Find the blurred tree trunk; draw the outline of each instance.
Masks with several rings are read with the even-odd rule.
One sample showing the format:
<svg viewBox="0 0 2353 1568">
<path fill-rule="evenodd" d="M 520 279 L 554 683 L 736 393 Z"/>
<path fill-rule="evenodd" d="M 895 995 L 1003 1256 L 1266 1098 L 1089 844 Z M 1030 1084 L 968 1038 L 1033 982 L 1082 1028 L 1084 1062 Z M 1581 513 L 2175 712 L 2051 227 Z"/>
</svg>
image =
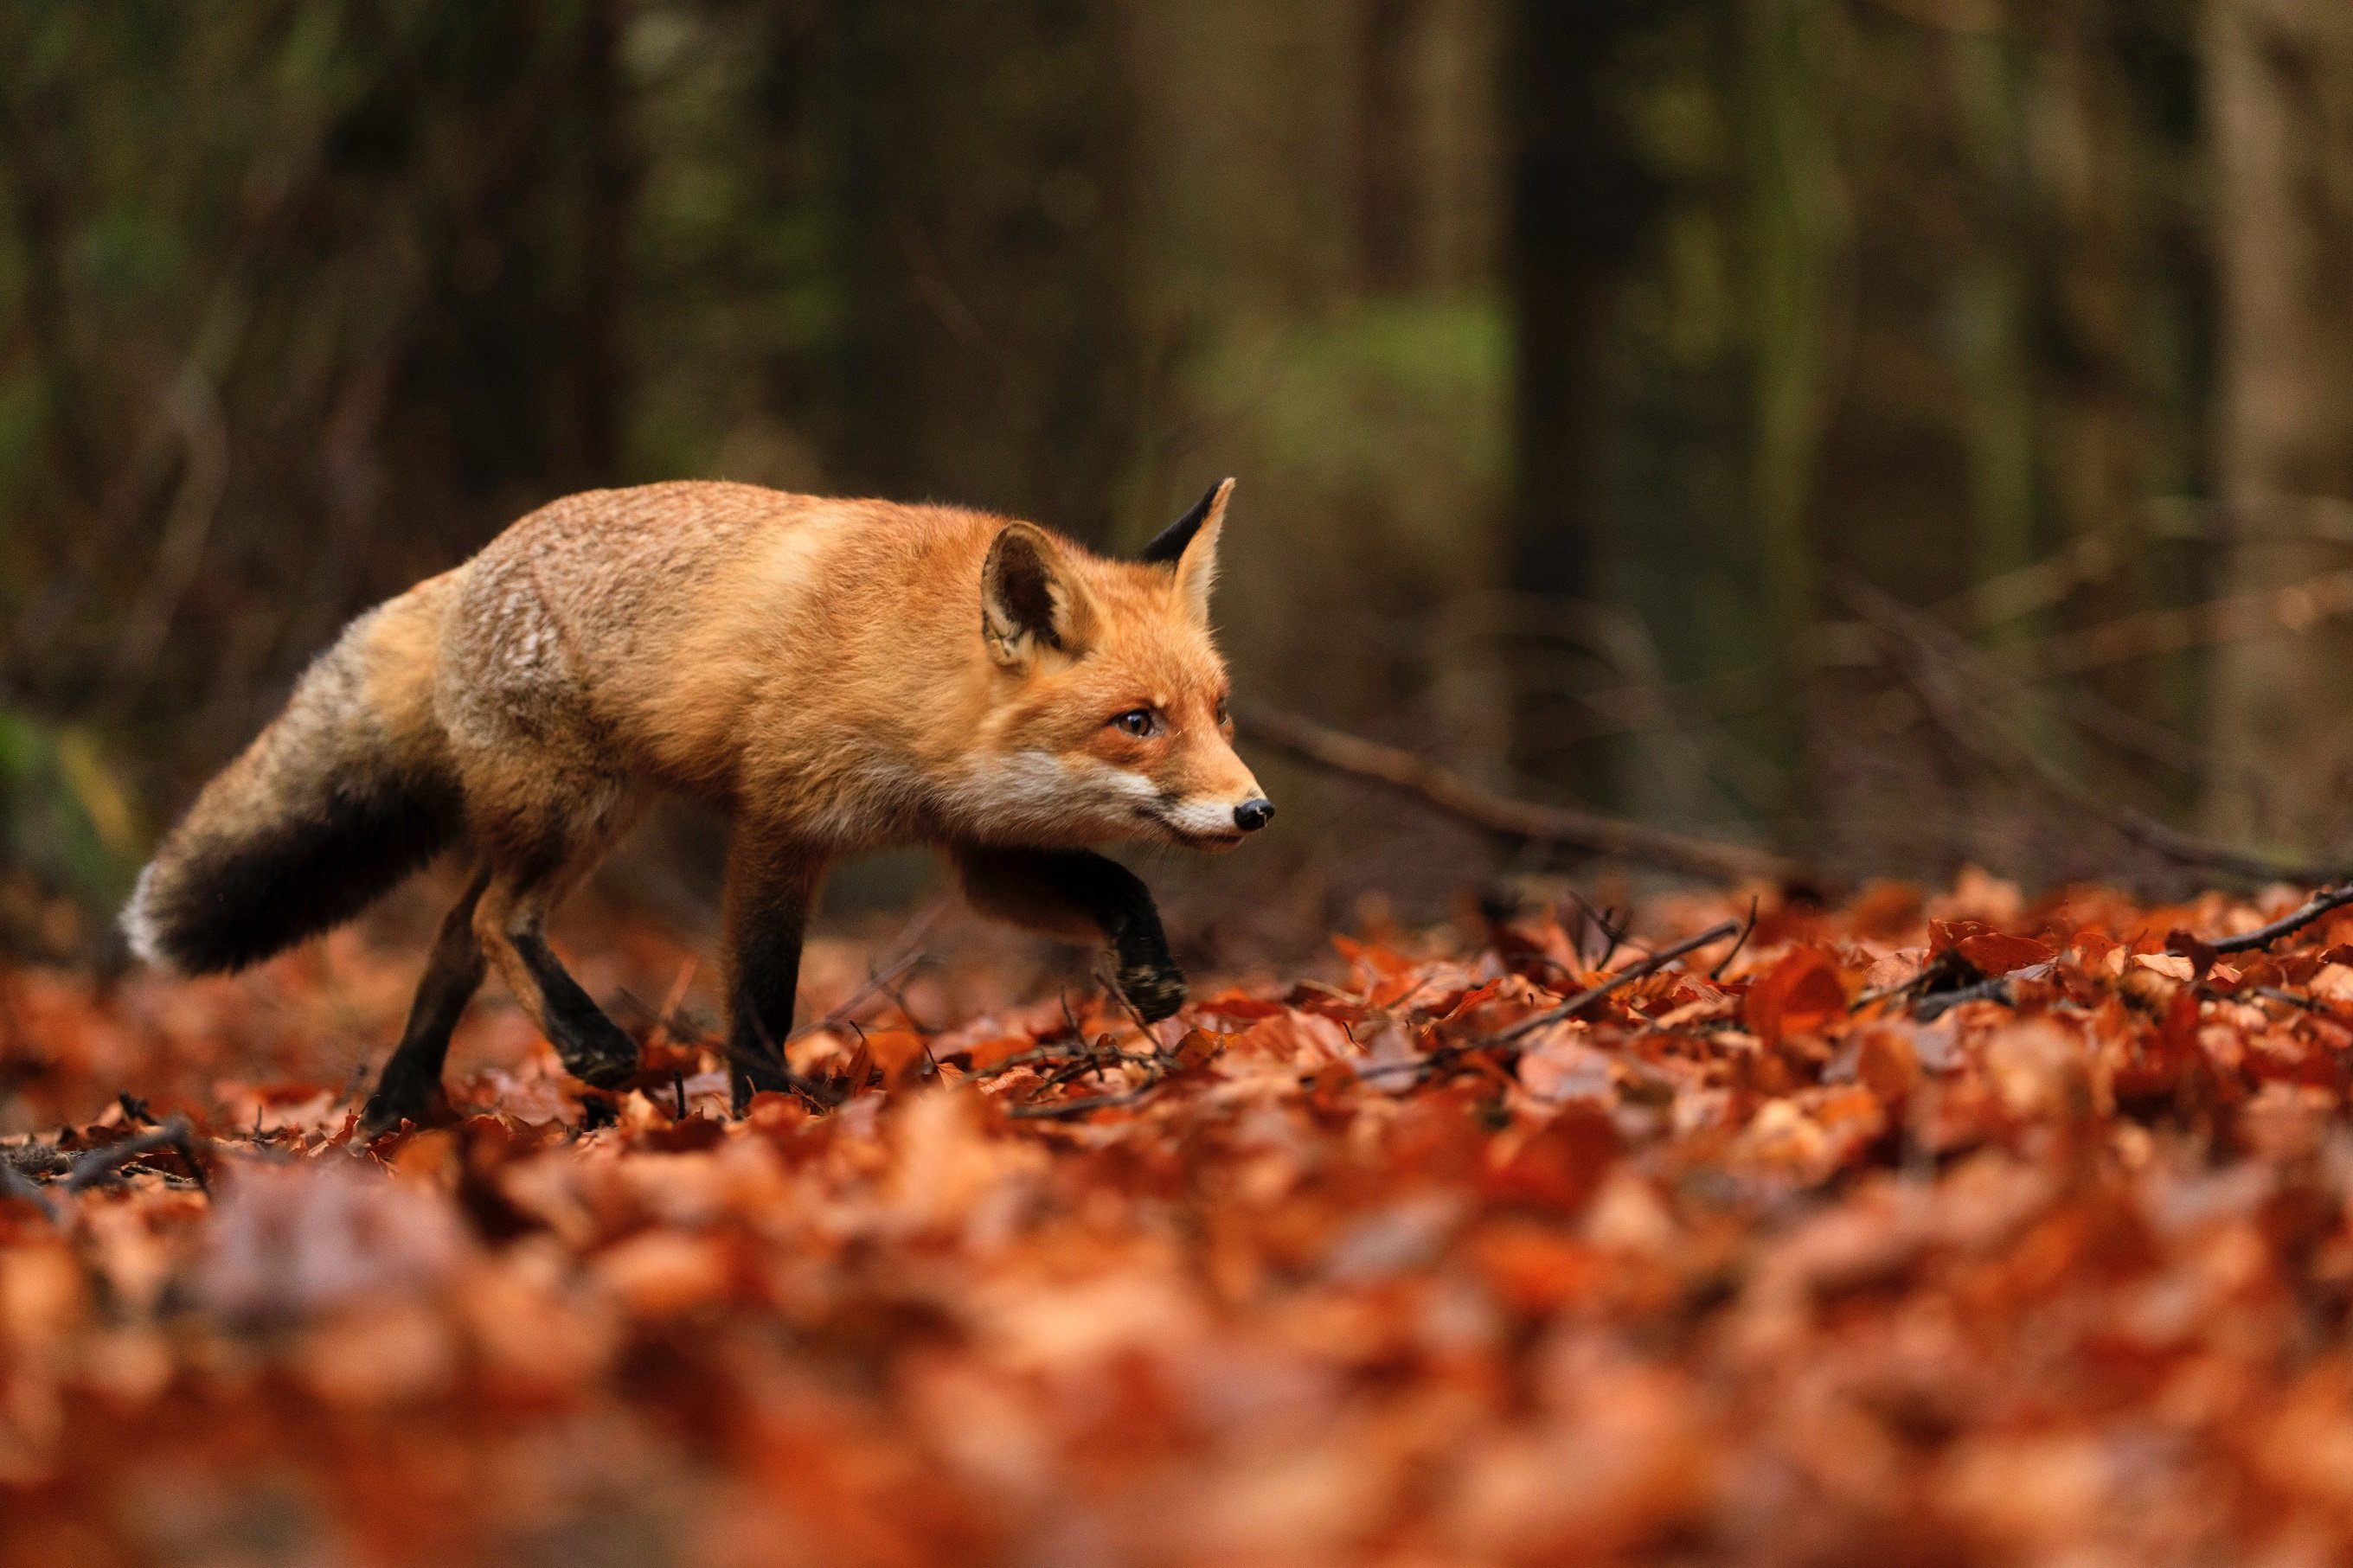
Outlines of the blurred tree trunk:
<svg viewBox="0 0 2353 1568">
<path fill-rule="evenodd" d="M 1810 517 L 1811 489 L 1823 418 L 1824 289 L 1840 227 L 1828 124 L 1820 6 L 1813 0 L 1747 0 L 1742 48 L 1745 169 L 1753 352 L 1750 486 L 1765 573 L 1766 637 L 1786 692 L 1800 691 L 1808 675 L 1801 658 L 1816 611 L 1818 543 Z M 1802 712 L 1795 700 L 1777 711 L 1765 750 L 1792 782 L 1784 818 L 1803 822 Z"/>
<path fill-rule="evenodd" d="M 2353 255 L 2353 8 L 2341 0 L 2214 0 L 2206 36 L 2214 140 L 2216 227 L 2221 274 L 2220 493 L 2233 536 L 2225 593 L 2278 590 L 2347 564 L 2345 550 L 2305 537 L 2315 514 L 2353 500 L 2353 290 L 2345 286 L 2345 258 Z M 2210 826 L 2235 837 L 2317 847 L 2342 836 L 2353 770 L 2353 628 L 2300 615 L 2291 595 L 2278 632 L 2222 647 L 2214 667 L 2211 700 L 2215 771 L 2209 795 Z"/>
<path fill-rule="evenodd" d="M 2137 544 L 2152 477 L 2144 471 L 2139 413 L 2147 348 L 2136 339 L 2137 320 L 2147 307 L 2144 225 L 2135 209 L 2142 163 L 2128 90 L 2112 43 L 2119 23 L 2117 10 L 2136 0 L 2063 0 L 2049 15 L 2050 80 L 2041 99 L 2034 136 L 2044 153 L 2041 174 L 2052 233 L 2054 324 L 2059 337 L 2052 354 L 2052 504 L 2061 533 L 2076 539 L 2114 531 L 2119 546 Z M 2146 552 L 2125 547 L 2119 565 L 2135 571 Z"/>
<path fill-rule="evenodd" d="M 842 294 L 835 464 L 848 482 L 911 499 L 950 499 L 1029 515 L 1092 539 L 1109 536 L 1137 449 L 1137 257 L 1132 253 L 1130 104 L 1118 41 L 1127 17 L 1120 0 L 893 6 L 838 0 L 830 6 L 836 47 L 822 89 L 835 155 L 836 268 Z"/>
<path fill-rule="evenodd" d="M 1978 252 L 1959 281 L 1961 371 L 1968 388 L 1968 438 L 1973 518 L 1973 575 L 1981 584 L 2022 570 L 2044 553 L 2037 525 L 2035 410 L 2029 369 L 2032 236 L 2026 208 L 2028 184 L 2017 43 L 2005 33 L 1990 28 L 1953 37 L 1955 79 L 1984 203 Z M 2003 626 L 2003 637 L 2017 640 L 2031 629 L 2031 619 Z"/>
<path fill-rule="evenodd" d="M 1511 166 L 1509 280 L 1518 318 L 1514 494 L 1504 558 L 1507 586 L 1520 594 L 1588 603 L 1599 597 L 1599 438 L 1609 321 L 1654 203 L 1654 191 L 1609 93 L 1609 72 L 1620 45 L 1642 21 L 1648 9 L 1634 0 L 1593 0 L 1575 5 L 1518 0 L 1510 20 L 1505 59 Z M 1560 767 L 1551 732 L 1578 715 L 1577 692 L 1565 690 L 1558 662 L 1522 652 L 1513 673 L 1513 761 L 1531 772 L 1552 772 L 1588 798 L 1607 804 L 1616 790 L 1603 760 L 1582 750 Z"/>
<path fill-rule="evenodd" d="M 2031 96 L 2029 136 L 2045 277 L 2029 329 L 2044 332 L 2033 361 L 2052 544 L 2073 552 L 2062 620 L 2074 626 L 2102 624 L 2157 604 L 2193 601 L 2211 590 L 2197 559 L 2159 544 L 2154 499 L 2202 492 L 2210 455 L 2200 436 L 2206 367 L 2172 326 L 2204 316 L 2206 146 L 2196 116 L 2197 30 L 2175 2 L 2151 7 L 2138 0 L 2052 0 L 2028 30 L 2044 47 L 2042 70 Z M 2208 658 L 2201 649 L 2086 674 L 2085 682 L 2106 703 L 2176 734 L 2200 728 Z M 2187 742 L 2168 753 L 2167 792 L 2184 804 L 2201 746 Z M 2005 618 L 2028 605 L 1981 595 L 1979 614 Z M 2146 784 L 2151 748 L 2133 750 L 2126 764 Z M 2097 752 L 2086 749 L 2078 763 L 2096 767 Z"/>
<path fill-rule="evenodd" d="M 1359 41 L 1358 183 L 1359 251 L 1366 290 L 1376 295 L 1402 293 L 1419 283 L 1423 218 L 1417 158 L 1412 69 L 1423 0 L 1367 0 Z"/>
<path fill-rule="evenodd" d="M 586 0 L 582 17 L 577 85 L 579 121 L 584 131 L 580 247 L 581 274 L 575 354 L 574 420 L 577 451 L 573 464 L 582 486 L 616 482 L 626 470 L 623 439 L 626 374 L 622 342 L 627 289 L 626 262 L 631 216 L 626 132 L 628 108 L 618 65 L 619 0 Z"/>
</svg>

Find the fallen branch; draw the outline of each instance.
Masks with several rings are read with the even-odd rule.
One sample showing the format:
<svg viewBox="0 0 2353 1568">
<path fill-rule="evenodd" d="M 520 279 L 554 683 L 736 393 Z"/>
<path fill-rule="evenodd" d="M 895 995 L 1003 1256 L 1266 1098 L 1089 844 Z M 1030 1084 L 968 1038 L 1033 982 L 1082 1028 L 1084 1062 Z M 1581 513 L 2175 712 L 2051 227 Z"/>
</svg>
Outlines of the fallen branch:
<svg viewBox="0 0 2353 1568">
<path fill-rule="evenodd" d="M 2273 942 L 2313 924 L 2335 910 L 2353 904 L 2353 884 L 2323 890 L 2291 913 L 2257 930 L 2200 946 L 2212 955 L 2263 950 Z M 1923 995 L 1914 1005 L 1914 1018 L 1921 1023 L 1932 1022 L 1954 1007 L 1969 1001 L 1992 1000 L 2007 1005 L 2013 1004 L 2012 981 L 2046 979 L 2055 965 L 2046 963 L 2000 976 L 1994 976 L 1954 990 Z M 2308 1005 L 2290 994 L 2258 987 L 2257 994 L 2299 1005 Z"/>
<path fill-rule="evenodd" d="M 5 1155 L 0 1155 L 0 1195 L 21 1199 L 38 1207 L 52 1225 L 61 1224 L 61 1216 L 57 1205 L 44 1187 L 21 1173 Z"/>
<path fill-rule="evenodd" d="M 1709 973 L 1711 982 L 1720 981 L 1732 962 L 1745 948 L 1755 930 L 1758 920 L 1759 900 L 1752 895 L 1747 915 L 1734 946 L 1719 958 Z"/>
<path fill-rule="evenodd" d="M 1048 1063 L 1058 1065 L 1075 1060 L 1092 1060 L 1098 1054 L 1082 1046 L 1075 1050 L 1049 1043 L 1008 1058 L 965 1075 L 972 1081 L 984 1081 L 1020 1068 Z"/>
<path fill-rule="evenodd" d="M 1055 1119 L 1082 1115 L 1093 1110 L 1139 1103 L 1164 1084 L 1179 1064 L 1168 1051 L 1156 1048 L 1149 1053 L 1127 1053 L 1113 1048 L 1082 1048 L 1079 1054 L 1058 1058 L 1060 1065 L 1032 1089 L 1029 1099 L 1008 1109 L 1007 1114 L 1013 1119 Z M 1113 1066 L 1140 1066 L 1149 1074 L 1144 1081 L 1123 1090 L 1058 1101 L 1041 1101 L 1039 1097 L 1050 1089 L 1091 1074 L 1101 1074 Z"/>
<path fill-rule="evenodd" d="M 1371 1080 L 1407 1071 L 1419 1077 L 1457 1066 L 1472 1050 L 1502 1045 L 1507 1046 L 1536 1029 L 1575 1015 L 1622 987 L 1653 973 L 1679 958 L 1727 936 L 1739 936 L 1745 943 L 1746 928 L 1737 921 L 1726 921 L 1699 934 L 1650 954 L 1616 975 L 1584 991 L 1551 1010 L 1524 1020 L 1499 1034 L 1484 1039 L 1444 1045 L 1419 1058 L 1355 1068 L 1359 1079 Z M 1303 1075 L 1302 1083 L 1313 1082 L 1314 1073 Z"/>
<path fill-rule="evenodd" d="M 2292 1006 L 2304 1011 L 2328 1017 L 2341 1017 L 2335 1008 L 2316 998 L 2299 994 L 2279 987 L 2266 986 L 2255 986 L 2249 993 L 2256 997 Z"/>
<path fill-rule="evenodd" d="M 2311 925 L 2333 910 L 2353 903 L 2353 882 L 2321 891 L 2298 909 L 2285 916 L 2254 931 L 2205 944 L 2216 953 L 2232 953 L 2265 949 L 2272 942 Z"/>
<path fill-rule="evenodd" d="M 2015 1005 L 2013 982 L 2047 980 L 2055 970 L 2055 963 L 2047 961 L 2001 975 L 1992 976 L 1948 990 L 1925 994 L 1914 1004 L 1913 1016 L 1916 1022 L 1932 1023 L 1955 1007 L 1972 1001 L 1988 1000 L 2006 1005 Z"/>
<path fill-rule="evenodd" d="M 1165 1079 L 1165 1074 L 1127 1090 L 1044 1104 L 1026 1103 L 1007 1108 L 1008 1119 L 1025 1120 L 1059 1120 L 1082 1116 L 1096 1110 L 1123 1107 L 1139 1103 L 1152 1094 Z"/>
<path fill-rule="evenodd" d="M 1515 1024 L 1493 1037 L 1495 1043 L 1507 1043 L 1522 1037 L 1538 1028 L 1567 1019 L 1620 988 L 1663 968 L 1667 963 L 1717 941 L 1743 934 L 1742 921 L 1725 921 L 1698 934 L 1658 951 L 1606 981 L 1584 990 L 1559 1005 Z"/>
<path fill-rule="evenodd" d="M 209 1191 L 208 1182 L 195 1152 L 195 1138 L 186 1118 L 175 1116 L 163 1125 L 85 1153 L 75 1159 L 62 1184 L 66 1193 L 75 1194 L 115 1173 L 123 1166 L 148 1154 L 168 1148 L 177 1152 L 199 1188 Z"/>
<path fill-rule="evenodd" d="M 1554 844 L 1636 861 L 1712 880 L 1793 882 L 1805 877 L 1798 863 L 1769 851 L 1709 840 L 1577 808 L 1548 805 L 1501 795 L 1411 752 L 1332 729 L 1289 711 L 1252 706 L 1237 713 L 1244 732 L 1316 767 L 1383 784 L 1483 831 L 1511 838 Z"/>
</svg>

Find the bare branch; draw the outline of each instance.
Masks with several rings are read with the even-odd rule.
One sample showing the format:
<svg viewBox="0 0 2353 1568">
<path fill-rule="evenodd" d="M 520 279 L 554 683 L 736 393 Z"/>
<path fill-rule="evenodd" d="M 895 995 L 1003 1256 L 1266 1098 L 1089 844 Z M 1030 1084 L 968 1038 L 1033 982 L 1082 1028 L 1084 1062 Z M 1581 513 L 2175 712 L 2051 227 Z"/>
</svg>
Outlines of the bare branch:
<svg viewBox="0 0 2353 1568">
<path fill-rule="evenodd" d="M 1537 804 L 1498 794 L 1409 752 L 1325 727 L 1295 713 L 1252 705 L 1236 715 L 1247 734 L 1317 767 L 1381 784 L 1487 832 L 1511 838 L 1549 842 L 1660 867 L 1708 880 L 1792 882 L 1806 875 L 1799 864 L 1767 850 L 1708 840 L 1580 809 Z"/>
<path fill-rule="evenodd" d="M 61 1215 L 54 1200 L 41 1185 L 24 1174 L 5 1156 L 0 1156 L 0 1196 L 16 1197 L 35 1205 L 54 1226 L 61 1223 Z"/>
<path fill-rule="evenodd" d="M 1011 1120 L 1057 1120 L 1081 1117 L 1097 1110 L 1137 1104 L 1147 1098 L 1165 1081 L 1165 1077 L 1156 1076 L 1145 1083 L 1124 1091 L 1060 1101 L 1046 1105 L 1024 1104 L 1008 1108 L 1006 1113 Z"/>
<path fill-rule="evenodd" d="M 85 1153 L 75 1160 L 62 1184 L 68 1194 L 77 1193 L 117 1173 L 123 1165 L 167 1147 L 178 1152 L 198 1186 L 209 1186 L 195 1155 L 192 1128 L 185 1117 L 175 1116 L 163 1125 Z"/>
<path fill-rule="evenodd" d="M 1726 920 L 1694 936 L 1662 948 L 1606 981 L 1590 987 L 1548 1011 L 1521 1021 L 1494 1037 L 1498 1042 L 1514 1041 L 1541 1027 L 1567 1019 L 1624 986 L 1654 973 L 1673 961 L 1717 941 L 1745 934 L 1742 921 Z"/>
<path fill-rule="evenodd" d="M 1719 981 L 1732 962 L 1745 948 L 1757 926 L 1759 910 L 1759 900 L 1752 895 L 1747 915 L 1734 946 L 1725 952 L 1709 971 L 1710 981 Z"/>
<path fill-rule="evenodd" d="M 2333 910 L 2353 903 L 2353 883 L 2322 890 L 2290 914 L 2252 931 L 2204 944 L 2217 953 L 2233 953 L 2267 948 L 2272 942 L 2311 925 Z"/>
</svg>

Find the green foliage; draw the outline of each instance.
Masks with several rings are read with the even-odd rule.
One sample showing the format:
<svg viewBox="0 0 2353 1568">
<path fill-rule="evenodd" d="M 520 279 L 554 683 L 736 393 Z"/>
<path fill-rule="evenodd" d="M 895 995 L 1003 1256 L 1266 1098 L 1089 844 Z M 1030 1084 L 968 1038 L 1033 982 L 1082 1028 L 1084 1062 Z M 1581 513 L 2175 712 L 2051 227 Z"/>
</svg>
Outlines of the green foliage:
<svg viewBox="0 0 2353 1568">
<path fill-rule="evenodd" d="M 92 909 L 111 908 L 128 889 L 142 848 L 138 816 L 127 792 L 85 727 L 53 724 L 30 714 L 0 709 L 0 869 L 26 873 L 42 886 Z"/>
<path fill-rule="evenodd" d="M 1497 495 L 1507 476 L 1506 442 L 1512 348 L 1506 318 L 1498 300 L 1372 300 L 1300 331 L 1284 342 L 1276 384 L 1252 421 L 1263 458 L 1279 470 L 1282 483 L 1324 500 L 1388 510 L 1428 510 L 1430 500 L 1461 509 Z"/>
</svg>

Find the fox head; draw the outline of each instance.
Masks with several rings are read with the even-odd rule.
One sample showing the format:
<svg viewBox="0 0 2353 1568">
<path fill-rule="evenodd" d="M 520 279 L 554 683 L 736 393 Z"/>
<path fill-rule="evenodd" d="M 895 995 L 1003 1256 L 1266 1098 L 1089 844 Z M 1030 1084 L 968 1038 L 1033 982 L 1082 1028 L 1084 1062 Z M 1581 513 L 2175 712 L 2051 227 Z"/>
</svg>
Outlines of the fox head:
<svg viewBox="0 0 2353 1568">
<path fill-rule="evenodd" d="M 1080 845 L 1116 839 L 1158 840 L 1211 851 L 1227 850 L 1272 818 L 1273 808 L 1233 749 L 1228 676 L 1209 634 L 1208 607 L 1219 535 L 1233 481 L 1228 479 L 1149 545 L 1136 563 L 1092 557 L 1029 522 L 1008 522 L 991 542 L 981 574 L 982 634 L 997 675 L 989 775 L 982 815 L 1018 836 Z"/>
</svg>

